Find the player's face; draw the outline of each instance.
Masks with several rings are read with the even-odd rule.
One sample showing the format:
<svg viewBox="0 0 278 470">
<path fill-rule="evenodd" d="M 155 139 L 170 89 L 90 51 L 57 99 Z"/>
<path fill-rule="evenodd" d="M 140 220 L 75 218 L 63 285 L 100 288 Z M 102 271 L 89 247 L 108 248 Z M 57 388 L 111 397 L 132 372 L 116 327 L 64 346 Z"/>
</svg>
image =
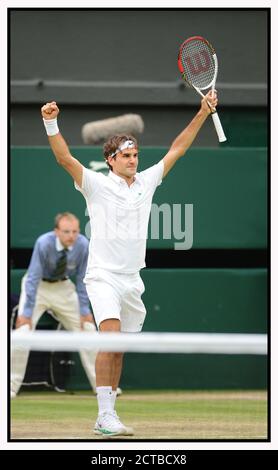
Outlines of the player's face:
<svg viewBox="0 0 278 470">
<path fill-rule="evenodd" d="M 136 174 L 138 165 L 138 148 L 129 148 L 131 149 L 126 149 L 121 152 L 117 153 L 116 157 L 111 159 L 111 163 L 109 162 L 113 168 L 114 173 L 121 177 L 128 178 L 132 178 Z"/>
<path fill-rule="evenodd" d="M 55 232 L 59 239 L 62 245 L 66 248 L 73 245 L 75 242 L 80 231 L 79 224 L 80 223 L 76 220 L 72 219 L 62 218 L 59 223 L 59 227 L 55 229 Z"/>
</svg>

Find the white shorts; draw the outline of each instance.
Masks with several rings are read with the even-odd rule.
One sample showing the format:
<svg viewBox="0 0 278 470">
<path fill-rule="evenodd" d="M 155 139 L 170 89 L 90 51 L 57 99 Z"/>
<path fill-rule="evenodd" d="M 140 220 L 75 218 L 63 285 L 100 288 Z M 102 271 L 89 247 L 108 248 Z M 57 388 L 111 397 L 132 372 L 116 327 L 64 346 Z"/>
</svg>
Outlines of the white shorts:
<svg viewBox="0 0 278 470">
<path fill-rule="evenodd" d="M 121 331 L 126 332 L 138 332 L 142 329 L 146 314 L 146 310 L 141 298 L 145 288 L 139 273 L 129 274 L 114 273 L 96 267 L 91 278 L 85 280 L 86 288 L 93 310 L 94 317 L 98 328 L 101 322 L 106 319 L 115 318 L 121 320 Z"/>
</svg>

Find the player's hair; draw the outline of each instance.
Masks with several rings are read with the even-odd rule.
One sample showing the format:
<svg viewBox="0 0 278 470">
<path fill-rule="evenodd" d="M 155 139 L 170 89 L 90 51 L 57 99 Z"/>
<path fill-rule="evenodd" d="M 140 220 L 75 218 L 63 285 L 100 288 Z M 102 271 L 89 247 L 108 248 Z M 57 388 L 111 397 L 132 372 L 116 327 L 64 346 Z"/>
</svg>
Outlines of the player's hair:
<svg viewBox="0 0 278 470">
<path fill-rule="evenodd" d="M 59 228 L 59 224 L 61 219 L 66 218 L 72 220 L 78 220 L 76 221 L 80 222 L 78 218 L 73 214 L 69 212 L 62 212 L 64 213 L 59 213 L 55 216 L 54 223 L 55 228 Z"/>
<path fill-rule="evenodd" d="M 115 135 L 109 138 L 109 140 L 105 143 L 104 144 L 103 148 L 104 158 L 110 170 L 113 171 L 113 169 L 109 163 L 108 162 L 108 157 L 112 154 L 118 149 L 120 145 L 124 143 L 125 141 L 130 140 L 134 142 L 135 147 L 139 147 L 137 141 L 135 137 L 131 135 L 121 134 L 117 135 Z"/>
</svg>

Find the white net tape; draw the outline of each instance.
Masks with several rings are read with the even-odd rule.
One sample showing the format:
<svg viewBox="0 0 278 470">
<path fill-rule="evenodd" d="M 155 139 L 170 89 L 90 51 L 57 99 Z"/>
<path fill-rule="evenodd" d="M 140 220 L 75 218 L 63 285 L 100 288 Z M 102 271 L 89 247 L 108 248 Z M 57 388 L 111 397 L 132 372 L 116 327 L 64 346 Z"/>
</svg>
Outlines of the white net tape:
<svg viewBox="0 0 278 470">
<path fill-rule="evenodd" d="M 122 333 L 56 332 L 48 331 L 42 332 L 34 331 L 36 332 L 15 330 L 11 336 L 11 344 L 12 348 L 17 348 L 41 351 L 78 351 L 82 349 L 120 352 L 168 353 L 211 354 L 242 354 L 267 355 L 267 336 L 263 334 L 225 334 L 203 333 L 156 333 L 152 332 L 136 333 Z"/>
</svg>

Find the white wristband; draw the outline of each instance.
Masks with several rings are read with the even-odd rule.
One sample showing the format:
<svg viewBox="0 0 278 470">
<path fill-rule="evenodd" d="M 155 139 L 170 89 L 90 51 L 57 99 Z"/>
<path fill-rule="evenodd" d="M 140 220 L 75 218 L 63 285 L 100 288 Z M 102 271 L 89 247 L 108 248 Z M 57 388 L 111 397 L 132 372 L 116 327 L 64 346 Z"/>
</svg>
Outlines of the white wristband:
<svg viewBox="0 0 278 470">
<path fill-rule="evenodd" d="M 44 119 L 43 117 L 43 120 L 47 135 L 49 136 L 53 136 L 59 133 L 59 130 L 57 122 L 57 118 L 51 119 Z"/>
</svg>

